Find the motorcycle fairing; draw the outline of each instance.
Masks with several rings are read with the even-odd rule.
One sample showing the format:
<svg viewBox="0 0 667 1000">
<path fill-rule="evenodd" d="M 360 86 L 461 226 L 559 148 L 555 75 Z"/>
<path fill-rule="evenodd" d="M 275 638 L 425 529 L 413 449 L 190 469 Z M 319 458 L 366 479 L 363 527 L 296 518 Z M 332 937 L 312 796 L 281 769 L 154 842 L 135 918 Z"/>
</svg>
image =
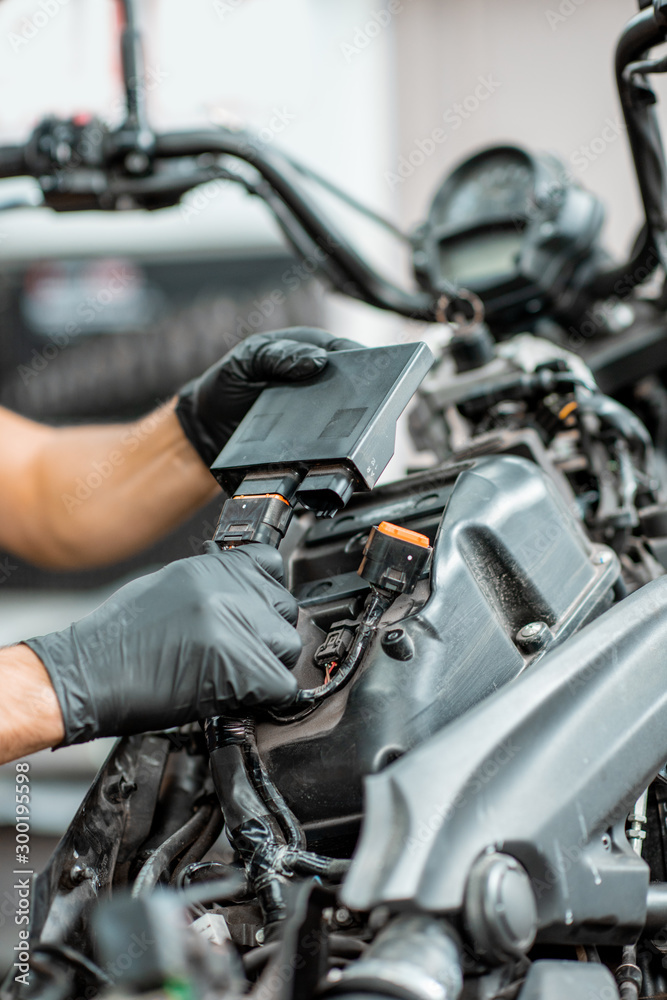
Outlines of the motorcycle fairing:
<svg viewBox="0 0 667 1000">
<path fill-rule="evenodd" d="M 354 682 L 303 722 L 287 725 L 264 724 L 258 727 L 258 746 L 272 778 L 307 832 L 310 844 L 325 853 L 356 834 L 362 806 L 362 778 L 416 746 L 516 676 L 542 652 L 527 652 L 517 641 L 517 633 L 527 622 L 542 621 L 548 625 L 555 645 L 609 606 L 612 586 L 620 570 L 613 551 L 591 543 L 547 476 L 535 463 L 513 455 L 498 455 L 429 473 L 428 486 L 408 481 L 379 489 L 329 522 L 316 522 L 290 560 L 293 587 L 304 597 L 298 627 L 304 641 L 304 653 L 296 672 L 300 684 L 312 683 L 312 653 L 326 635 L 317 622 L 335 620 L 325 600 L 310 597 L 325 583 L 347 580 L 364 594 L 365 583 L 350 570 L 360 558 L 353 544 L 393 508 L 402 510 L 400 522 L 436 537 L 430 578 L 412 598 L 400 598 L 386 616 Z M 395 659 L 384 646 L 384 635 L 402 628 L 415 654 L 407 660 Z M 323 595 L 333 593 L 332 606 L 341 598 L 335 585 Z M 433 500 L 440 505 L 427 518 L 424 514 Z"/>
<path fill-rule="evenodd" d="M 467 878 L 474 861 L 491 846 L 520 860 L 531 879 L 537 903 L 540 937 L 544 940 L 619 943 L 638 933 L 645 923 L 649 868 L 630 847 L 624 833 L 625 816 L 667 758 L 667 578 L 661 577 L 614 607 L 540 662 L 386 770 L 367 779 L 365 814 L 361 840 L 343 890 L 345 904 L 364 911 L 380 904 L 413 906 L 439 913 L 460 911 L 465 899 Z"/>
</svg>

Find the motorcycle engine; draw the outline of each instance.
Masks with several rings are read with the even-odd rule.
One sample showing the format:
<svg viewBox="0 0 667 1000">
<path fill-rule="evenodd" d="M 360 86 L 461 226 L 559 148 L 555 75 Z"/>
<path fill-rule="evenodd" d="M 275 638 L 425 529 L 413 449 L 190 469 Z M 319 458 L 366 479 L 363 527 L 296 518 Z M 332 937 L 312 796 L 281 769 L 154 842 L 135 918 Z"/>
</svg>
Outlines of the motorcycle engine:
<svg viewBox="0 0 667 1000">
<path fill-rule="evenodd" d="M 566 488 L 561 495 L 537 460 L 539 441 L 524 433 L 518 454 L 501 454 L 438 467 L 358 497 L 333 520 L 303 520 L 284 546 L 290 586 L 300 602 L 299 630 L 305 646 L 295 673 L 301 688 L 323 683 L 315 653 L 325 643 L 333 649 L 358 619 L 369 588 L 356 571 L 371 527 L 386 520 L 426 534 L 434 546 L 431 568 L 410 596 L 399 596 L 384 617 L 352 682 L 304 719 L 287 725 L 265 721 L 257 730 L 258 748 L 271 776 L 306 832 L 309 847 L 329 855 L 348 856 L 357 836 L 362 809 L 362 778 L 377 772 L 478 703 L 611 604 L 612 589 L 621 569 L 613 550 L 590 542 L 569 508 Z"/>
</svg>

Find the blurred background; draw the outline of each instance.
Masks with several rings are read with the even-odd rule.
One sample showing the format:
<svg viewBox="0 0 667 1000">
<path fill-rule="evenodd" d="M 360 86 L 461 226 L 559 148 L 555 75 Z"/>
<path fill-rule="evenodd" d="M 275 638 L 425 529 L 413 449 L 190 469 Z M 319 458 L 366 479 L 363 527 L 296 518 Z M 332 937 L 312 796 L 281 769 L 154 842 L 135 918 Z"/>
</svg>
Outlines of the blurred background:
<svg viewBox="0 0 667 1000">
<path fill-rule="evenodd" d="M 627 252 L 639 223 L 639 203 L 611 72 L 616 37 L 637 6 L 628 0 L 319 0 L 144 0 L 138 5 L 145 34 L 146 92 L 152 125 L 159 130 L 242 123 L 260 130 L 262 140 L 285 149 L 406 230 L 424 218 L 435 187 L 459 160 L 477 148 L 504 140 L 555 153 L 607 203 L 606 245 L 618 257 Z M 181 206 L 149 214 L 134 212 L 57 214 L 37 208 L 0 213 L 0 403 L 49 424 L 130 419 L 153 408 L 225 352 L 229 336 L 308 323 L 372 344 L 423 335 L 405 321 L 331 294 L 297 265 L 263 204 L 221 181 L 192 192 Z M 66 117 L 92 111 L 111 125 L 122 119 L 117 10 L 113 0 L 1 0 L 0 5 L 0 144 L 22 141 L 47 113 Z M 57 628 L 84 614 L 127 577 L 195 551 L 212 530 L 217 511 L 214 507 L 135 560 L 97 572 L 57 574 L 34 569 L 15 560 L 0 592 L 0 644 Z M 66 827 L 108 746 L 99 744 L 37 755 L 32 761 L 33 858 L 41 865 Z M 8 964 L 14 939 L 9 823 L 13 822 L 13 767 L 0 769 L 0 968 Z M 329 211 L 377 266 L 395 275 L 409 273 L 402 246 L 343 207 L 328 201 Z M 0 181 L 0 204 L 19 196 L 38 200 L 36 185 L 28 181 Z M 403 437 L 394 471 L 408 458 Z M 434 129 L 444 130 L 445 140 L 428 145 Z M 59 344 L 55 357 L 44 360 L 44 347 Z"/>
</svg>

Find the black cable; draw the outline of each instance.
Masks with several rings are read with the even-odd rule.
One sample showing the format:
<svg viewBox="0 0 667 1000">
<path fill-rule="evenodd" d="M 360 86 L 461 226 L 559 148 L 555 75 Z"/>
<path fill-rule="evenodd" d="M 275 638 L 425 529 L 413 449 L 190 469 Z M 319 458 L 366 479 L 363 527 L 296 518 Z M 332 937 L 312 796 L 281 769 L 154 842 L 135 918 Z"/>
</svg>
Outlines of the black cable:
<svg viewBox="0 0 667 1000">
<path fill-rule="evenodd" d="M 124 18 L 124 23 L 121 30 L 121 59 L 127 111 L 125 126 L 150 133 L 146 108 L 143 56 L 140 32 L 136 15 L 135 0 L 120 0 Z"/>
<path fill-rule="evenodd" d="M 95 977 L 100 982 L 108 985 L 113 982 L 100 966 L 77 950 L 64 943 L 46 943 L 40 942 L 32 948 L 33 955 L 41 953 L 53 956 L 64 960 L 70 964 L 76 965 Z"/>
<path fill-rule="evenodd" d="M 196 812 L 173 834 L 158 848 L 152 853 L 139 872 L 132 888 L 132 896 L 136 897 L 150 892 L 156 885 L 173 860 L 187 847 L 200 836 L 210 819 L 210 812 L 213 806 L 211 802 L 207 806 L 203 806 Z"/>
<path fill-rule="evenodd" d="M 344 687 L 352 677 L 361 662 L 380 619 L 392 602 L 394 596 L 374 591 L 361 619 L 354 641 L 344 660 L 330 681 L 315 688 L 299 690 L 291 706 L 304 706 L 304 711 L 288 714 L 275 709 L 268 711 L 272 721 L 283 724 L 299 721 L 309 715 L 325 700 Z"/>
<path fill-rule="evenodd" d="M 237 902 L 249 895 L 249 888 L 247 876 L 242 870 L 237 870 L 221 878 L 186 888 L 177 896 L 187 906 L 203 905 L 216 902 Z"/>
<path fill-rule="evenodd" d="M 409 235 L 403 231 L 392 222 L 362 203 L 339 187 L 334 183 L 321 175 L 313 169 L 286 155 L 293 168 L 303 175 L 308 177 L 324 188 L 354 209 L 386 229 L 398 238 L 412 246 L 412 242 Z"/>
<path fill-rule="evenodd" d="M 257 747 L 254 723 L 250 726 L 246 726 L 246 737 L 242 746 L 242 750 L 251 779 L 255 787 L 259 792 L 261 797 L 282 828 L 288 846 L 294 849 L 306 849 L 306 840 L 304 832 L 277 787 L 271 779 L 262 762 Z"/>
<path fill-rule="evenodd" d="M 180 873 L 178 889 L 198 891 L 201 887 L 201 892 L 216 891 L 216 884 L 224 882 L 229 885 L 225 898 L 231 902 L 240 902 L 250 897 L 250 891 L 247 876 L 244 870 L 240 867 L 215 861 L 202 861 L 191 864 Z M 196 902 L 202 903 L 202 899 L 197 898 Z"/>
<path fill-rule="evenodd" d="M 181 873 L 193 864 L 200 861 L 217 840 L 224 826 L 224 821 L 220 809 L 213 807 L 211 811 L 210 819 L 204 828 L 201 835 L 192 844 L 180 860 L 170 879 L 170 884 L 177 884 Z"/>
<path fill-rule="evenodd" d="M 623 71 L 623 77 L 626 82 L 631 82 L 632 76 L 652 73 L 661 74 L 667 72 L 667 55 L 659 58 L 641 60 L 628 64 Z"/>
<path fill-rule="evenodd" d="M 367 947 L 367 943 L 360 939 L 337 933 L 331 933 L 327 938 L 329 954 L 337 958 L 358 958 Z M 282 942 L 278 940 L 252 949 L 241 956 L 245 972 L 251 974 L 260 971 L 279 950 Z"/>
<path fill-rule="evenodd" d="M 234 156 L 251 164 L 271 186 L 275 194 L 292 214 L 308 238 L 317 246 L 327 251 L 339 274 L 336 286 L 348 296 L 359 298 L 373 305 L 417 319 L 435 321 L 436 300 L 432 294 L 423 291 L 407 292 L 381 277 L 356 251 L 332 222 L 324 217 L 319 208 L 296 181 L 299 175 L 286 157 L 275 148 L 252 147 L 253 136 L 245 132 L 222 129 L 214 131 L 209 130 L 156 135 L 155 155 L 160 158 L 196 156 L 205 153 Z"/>
</svg>

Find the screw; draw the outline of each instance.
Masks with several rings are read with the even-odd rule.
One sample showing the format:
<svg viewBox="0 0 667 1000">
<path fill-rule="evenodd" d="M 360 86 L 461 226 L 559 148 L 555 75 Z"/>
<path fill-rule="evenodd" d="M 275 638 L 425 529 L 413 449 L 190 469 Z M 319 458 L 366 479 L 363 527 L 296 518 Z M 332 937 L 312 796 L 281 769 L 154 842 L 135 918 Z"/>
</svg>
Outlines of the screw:
<svg viewBox="0 0 667 1000">
<path fill-rule="evenodd" d="M 543 621 L 529 622 L 519 630 L 516 636 L 517 645 L 526 652 L 533 653 L 543 649 L 552 640 L 552 634 L 547 624 Z"/>
<path fill-rule="evenodd" d="M 265 930 L 262 926 L 257 931 L 255 937 L 258 945 L 262 945 L 265 940 Z"/>
<path fill-rule="evenodd" d="M 121 776 L 119 787 L 120 794 L 122 798 L 128 798 L 138 787 L 136 783 Z"/>
<path fill-rule="evenodd" d="M 524 638 L 530 638 L 538 634 L 543 626 L 543 623 L 539 622 L 533 622 L 526 625 L 520 630 L 519 635 Z"/>
<path fill-rule="evenodd" d="M 130 173 L 135 174 L 143 173 L 148 167 L 150 163 L 148 156 L 144 152 L 135 151 L 127 154 L 124 161 L 126 170 Z"/>
<path fill-rule="evenodd" d="M 128 798 L 137 788 L 136 782 L 131 781 L 126 775 L 122 774 L 111 777 L 104 789 L 105 795 L 109 801 L 117 803 L 124 799 Z"/>
<path fill-rule="evenodd" d="M 71 867 L 69 874 L 69 879 L 72 886 L 78 885 L 85 881 L 93 879 L 94 871 L 89 867 L 77 862 Z"/>
<path fill-rule="evenodd" d="M 344 907 L 339 907 L 335 912 L 335 920 L 340 926 L 344 926 L 349 924 L 353 921 L 350 913 L 348 909 Z"/>
</svg>

